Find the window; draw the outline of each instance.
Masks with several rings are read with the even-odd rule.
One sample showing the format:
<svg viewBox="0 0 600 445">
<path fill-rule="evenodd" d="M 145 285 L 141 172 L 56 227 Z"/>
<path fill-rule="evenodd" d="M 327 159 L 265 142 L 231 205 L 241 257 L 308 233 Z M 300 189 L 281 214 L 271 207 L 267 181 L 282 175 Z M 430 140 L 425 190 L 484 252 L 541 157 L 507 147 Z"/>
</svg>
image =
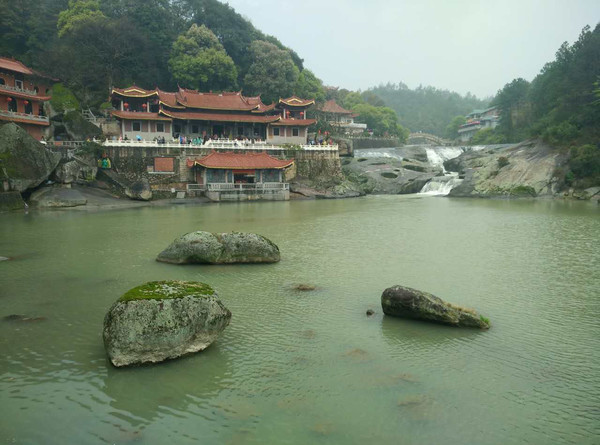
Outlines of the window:
<svg viewBox="0 0 600 445">
<path fill-rule="evenodd" d="M 15 80 L 15 87 L 21 89 L 23 89 L 23 81 L 21 80 Z"/>
<path fill-rule="evenodd" d="M 295 136 L 299 136 L 299 128 L 293 128 L 292 131 L 292 135 Z"/>
<path fill-rule="evenodd" d="M 199 132 L 198 129 L 198 125 L 192 125 L 192 133 L 197 134 Z"/>
<path fill-rule="evenodd" d="M 139 131 L 137 132 L 141 131 L 141 123 L 139 122 L 133 122 L 133 131 Z"/>
<path fill-rule="evenodd" d="M 179 124 L 174 124 L 174 132 L 178 134 L 179 133 L 181 132 L 181 125 Z"/>
<path fill-rule="evenodd" d="M 156 126 L 156 132 L 164 132 L 164 123 L 157 123 Z"/>
<path fill-rule="evenodd" d="M 279 127 L 274 127 L 273 130 L 273 135 L 276 136 L 280 136 L 280 131 Z"/>
<path fill-rule="evenodd" d="M 5 81 L 4 78 L 0 77 L 0 85 L 5 85 Z"/>
</svg>

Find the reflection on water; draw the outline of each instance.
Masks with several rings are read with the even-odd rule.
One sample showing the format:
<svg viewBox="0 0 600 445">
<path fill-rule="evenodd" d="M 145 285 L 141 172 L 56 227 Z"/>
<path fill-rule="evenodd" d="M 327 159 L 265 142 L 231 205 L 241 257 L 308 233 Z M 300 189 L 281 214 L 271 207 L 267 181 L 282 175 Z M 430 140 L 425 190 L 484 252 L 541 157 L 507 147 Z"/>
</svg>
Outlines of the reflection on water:
<svg viewBox="0 0 600 445">
<path fill-rule="evenodd" d="M 600 214 L 595 206 L 571 202 L 455 200 L 408 196 L 385 196 L 339 201 L 317 201 L 148 208 L 89 214 L 82 212 L 36 212 L 0 215 L 0 255 L 16 259 L 0 263 L 1 433 L 6 443 L 290 443 L 467 443 L 490 444 L 524 443 L 593 444 L 600 433 L 599 389 L 600 289 Z M 115 370 L 105 357 L 101 335 L 103 315 L 117 297 L 140 282 L 164 279 L 201 280 L 213 285 L 234 317 L 218 342 L 199 354 L 154 366 Z M 281 247 L 282 261 L 274 265 L 178 266 L 155 262 L 155 255 L 179 235 L 197 229 L 213 231 L 254 231 L 269 237 Z M 382 290 L 397 283 L 425 290 L 458 304 L 475 307 L 492 320 L 492 329 L 482 332 L 383 317 L 379 303 Z M 301 292 L 293 288 L 300 282 L 317 286 L 315 291 Z M 1 319 L 12 314 L 41 320 Z M 368 308 L 376 309 L 372 317 L 365 316 Z"/>
</svg>

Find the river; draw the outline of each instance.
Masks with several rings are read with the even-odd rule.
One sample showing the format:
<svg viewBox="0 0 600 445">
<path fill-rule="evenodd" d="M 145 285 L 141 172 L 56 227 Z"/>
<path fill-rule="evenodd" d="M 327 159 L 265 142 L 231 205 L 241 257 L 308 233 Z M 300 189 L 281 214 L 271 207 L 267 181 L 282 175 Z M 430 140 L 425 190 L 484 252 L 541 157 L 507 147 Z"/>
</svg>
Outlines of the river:
<svg viewBox="0 0 600 445">
<path fill-rule="evenodd" d="M 1 442 L 23 444 L 194 444 L 368 444 L 597 444 L 600 436 L 600 217 L 598 206 L 577 202 L 476 200 L 407 195 L 403 196 L 373 196 L 356 199 L 153 207 L 104 212 L 58 211 L 0 214 L 0 255 L 14 259 L 0 262 L 0 298 L 3 317 L 14 314 L 46 318 L 38 321 L 0 320 Z M 114 369 L 106 359 L 101 336 L 103 317 L 110 305 L 125 291 L 145 281 L 165 279 L 198 280 L 212 284 L 234 316 L 220 339 L 203 353 L 157 365 L 125 369 Z M 176 237 L 191 230 L 258 232 L 279 244 L 283 261 L 274 265 L 178 266 L 155 262 L 154 257 Z M 490 331 L 466 330 L 382 316 L 380 302 L 381 291 L 396 283 L 428 291 L 457 304 L 475 308 L 492 320 Z M 297 283 L 315 284 L 315 292 L 300 292 L 292 288 Z M 370 318 L 364 314 L 370 307 L 377 313 Z"/>
</svg>

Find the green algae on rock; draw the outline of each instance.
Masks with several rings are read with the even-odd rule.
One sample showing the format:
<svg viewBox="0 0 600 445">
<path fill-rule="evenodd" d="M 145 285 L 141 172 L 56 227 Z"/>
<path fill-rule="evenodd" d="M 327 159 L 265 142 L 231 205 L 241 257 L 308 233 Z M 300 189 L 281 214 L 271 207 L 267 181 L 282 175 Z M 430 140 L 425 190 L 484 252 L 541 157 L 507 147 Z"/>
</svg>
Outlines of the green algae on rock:
<svg viewBox="0 0 600 445">
<path fill-rule="evenodd" d="M 489 319 L 478 314 L 475 310 L 461 307 L 447 302 L 431 294 L 407 287 L 397 285 L 386 289 L 385 289 L 381 297 L 381 303 L 384 314 L 404 318 L 428 321 L 460 327 L 473 327 L 483 329 L 489 329 L 490 325 Z"/>
<path fill-rule="evenodd" d="M 204 283 L 179 281 L 155 281 L 138 286 L 128 291 L 112 305 L 104 319 L 103 339 L 106 351 L 112 364 L 117 367 L 135 364 L 154 363 L 178 357 L 203 350 L 215 341 L 231 320 L 231 313 L 221 302 L 212 287 Z"/>
<path fill-rule="evenodd" d="M 229 233 L 213 233 L 201 231 L 196 231 L 184 235 L 178 238 L 157 256 L 157 261 L 175 264 L 222 264 L 245 263 L 271 263 L 280 261 L 280 255 L 279 248 L 272 241 L 258 234 L 233 232 Z"/>
<path fill-rule="evenodd" d="M 131 289 L 121 296 L 118 301 L 129 301 L 133 300 L 181 298 L 191 296 L 198 298 L 205 296 L 211 296 L 215 294 L 214 289 L 209 285 L 204 283 L 198 282 L 168 281 L 152 281 Z"/>
</svg>

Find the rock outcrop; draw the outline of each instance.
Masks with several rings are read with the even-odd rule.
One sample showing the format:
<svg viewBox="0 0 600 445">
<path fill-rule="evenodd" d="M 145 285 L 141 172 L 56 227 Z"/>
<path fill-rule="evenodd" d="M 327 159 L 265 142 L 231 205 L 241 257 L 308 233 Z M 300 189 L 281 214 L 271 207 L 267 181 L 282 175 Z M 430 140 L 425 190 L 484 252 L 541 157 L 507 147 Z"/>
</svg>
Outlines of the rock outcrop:
<svg viewBox="0 0 600 445">
<path fill-rule="evenodd" d="M 423 187 L 428 182 L 434 177 L 442 174 L 442 170 L 431 166 L 426 162 L 416 159 L 419 153 L 415 151 L 414 157 L 401 160 L 397 158 L 383 157 L 360 158 L 354 159 L 344 159 L 342 169 L 348 180 L 355 184 L 361 192 L 369 194 L 401 194 L 418 193 Z"/>
<path fill-rule="evenodd" d="M 178 264 L 188 264 L 193 263 L 208 264 L 257 263 L 271 263 L 280 261 L 279 247 L 263 236 L 251 233 L 215 233 L 196 231 L 184 235 L 178 238 L 169 246 L 157 256 L 157 261 Z"/>
<path fill-rule="evenodd" d="M 25 204 L 20 193 L 21 192 L 14 191 L 12 192 L 0 192 L 0 212 L 4 211 L 19 210 L 23 209 L 25 206 Z"/>
<path fill-rule="evenodd" d="M 132 289 L 115 302 L 106 315 L 104 321 L 103 338 L 105 347 L 111 363 L 117 367 L 135 364 L 154 363 L 204 350 L 215 341 L 230 322 L 231 313 L 220 301 L 215 291 L 207 284 L 197 282 L 164 281 L 160 282 L 150 282 Z"/>
<path fill-rule="evenodd" d="M 480 315 L 473 310 L 456 306 L 441 299 L 431 294 L 403 286 L 396 285 L 387 289 L 385 289 L 381 297 L 381 303 L 384 314 L 397 317 L 435 322 L 460 327 L 472 327 L 484 329 L 488 329 L 490 324 L 488 319 Z"/>
<path fill-rule="evenodd" d="M 96 176 L 98 168 L 95 164 L 95 161 L 93 156 L 89 154 L 77 153 L 72 160 L 59 165 L 54 172 L 53 179 L 64 184 L 68 184 L 80 181 L 84 181 L 88 182 L 94 180 Z"/>
<path fill-rule="evenodd" d="M 78 190 L 69 188 L 59 187 L 45 187 L 35 191 L 30 198 L 30 203 L 38 207 L 56 208 L 65 207 L 73 207 L 85 205 L 87 204 L 87 200 Z"/>
<path fill-rule="evenodd" d="M 60 160 L 60 154 L 51 152 L 47 147 L 36 140 L 20 127 L 12 122 L 0 127 L 0 183 L 8 182 L 8 190 L 22 192 L 28 189 L 35 188 L 48 179 L 49 175 L 54 171 Z"/>
<path fill-rule="evenodd" d="M 457 171 L 464 180 L 461 184 L 453 188 L 448 195 L 452 197 L 525 197 L 552 196 L 559 192 L 562 185 L 561 168 L 566 164 L 567 158 L 565 154 L 538 141 L 529 141 L 514 146 L 496 149 L 465 152 L 457 158 L 445 162 L 445 166 L 447 170 Z"/>
</svg>

